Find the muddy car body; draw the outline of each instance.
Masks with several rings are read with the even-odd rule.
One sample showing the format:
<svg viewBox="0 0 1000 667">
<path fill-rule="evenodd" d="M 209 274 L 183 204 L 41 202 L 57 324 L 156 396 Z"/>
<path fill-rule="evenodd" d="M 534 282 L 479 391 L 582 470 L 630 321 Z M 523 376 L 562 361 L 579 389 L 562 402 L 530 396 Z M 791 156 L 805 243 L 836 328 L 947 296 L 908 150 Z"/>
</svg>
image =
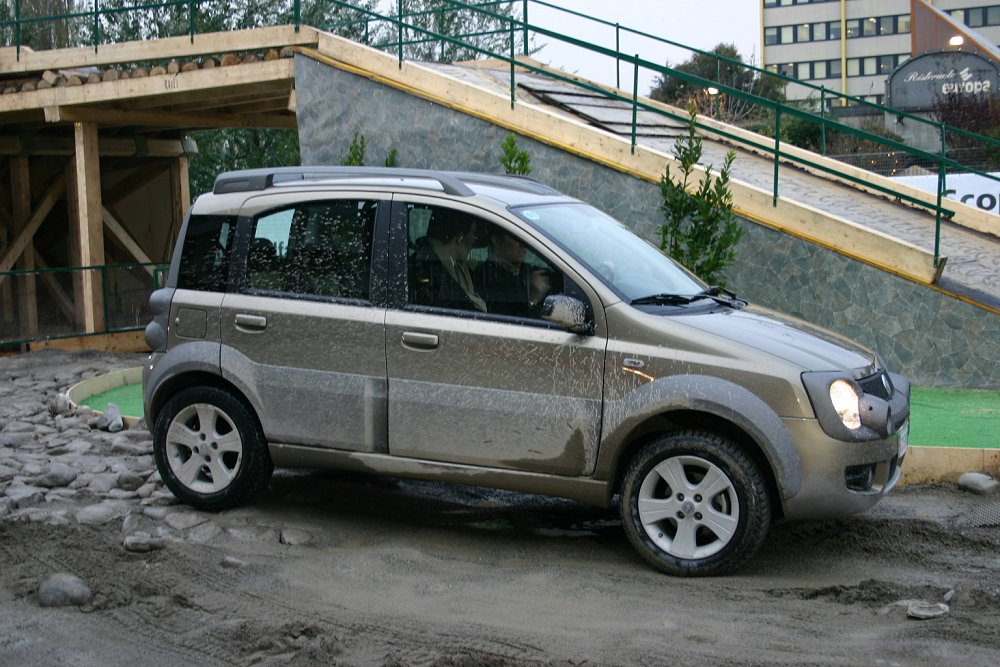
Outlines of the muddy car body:
<svg viewBox="0 0 1000 667">
<path fill-rule="evenodd" d="M 320 167 L 238 171 L 218 176 L 213 193 L 198 198 L 182 228 L 165 286 L 150 298 L 155 317 L 145 333 L 152 352 L 144 374 L 144 400 L 162 479 L 182 501 L 209 510 L 241 504 L 265 487 L 273 467 L 326 467 L 552 494 L 606 507 L 619 498 L 625 530 L 641 554 L 656 567 L 674 574 L 711 574 L 733 568 L 758 548 L 773 517 L 812 518 L 851 514 L 870 507 L 895 484 L 906 448 L 909 388 L 906 378 L 887 372 L 877 355 L 834 334 L 746 302 L 705 284 L 607 216 L 534 180 L 515 177 L 431 171 Z M 498 297 L 490 282 L 498 267 L 516 276 L 524 292 Z M 520 248 L 515 262 L 501 261 L 504 242 Z"/>
</svg>

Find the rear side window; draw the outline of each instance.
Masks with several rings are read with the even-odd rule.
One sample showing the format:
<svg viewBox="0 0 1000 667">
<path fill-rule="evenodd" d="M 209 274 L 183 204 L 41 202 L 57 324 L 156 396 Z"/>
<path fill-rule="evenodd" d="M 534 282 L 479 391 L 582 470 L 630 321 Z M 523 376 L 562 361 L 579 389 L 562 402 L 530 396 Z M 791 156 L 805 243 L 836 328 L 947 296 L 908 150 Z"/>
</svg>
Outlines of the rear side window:
<svg viewBox="0 0 1000 667">
<path fill-rule="evenodd" d="M 188 222 L 179 270 L 178 288 L 205 291 L 225 291 L 233 240 L 235 217 L 210 215 L 192 215 Z"/>
<path fill-rule="evenodd" d="M 252 291 L 279 292 L 313 296 L 369 300 L 373 234 L 376 218 L 377 202 L 362 200 L 337 200 L 302 203 L 294 207 L 270 212 L 259 217 L 255 222 L 247 260 L 246 287 Z"/>
</svg>

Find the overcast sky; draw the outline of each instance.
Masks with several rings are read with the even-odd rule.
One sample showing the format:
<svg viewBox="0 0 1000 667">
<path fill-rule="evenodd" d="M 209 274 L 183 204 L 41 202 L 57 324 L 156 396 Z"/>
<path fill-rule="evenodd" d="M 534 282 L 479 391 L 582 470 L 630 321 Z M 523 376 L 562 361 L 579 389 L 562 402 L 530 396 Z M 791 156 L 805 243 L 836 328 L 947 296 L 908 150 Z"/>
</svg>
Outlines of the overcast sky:
<svg viewBox="0 0 1000 667">
<path fill-rule="evenodd" d="M 746 62 L 753 56 L 755 64 L 760 65 L 760 0 L 589 0 L 549 0 L 549 4 L 561 6 L 579 13 L 703 50 L 708 51 L 721 42 L 734 43 Z M 535 57 L 539 60 L 606 84 L 616 84 L 614 61 L 550 39 L 546 40 L 539 38 L 537 43 L 546 45 Z M 534 4 L 529 4 L 529 23 L 613 49 L 615 45 L 615 31 L 613 26 L 605 26 Z M 691 52 L 661 44 L 622 32 L 621 50 L 626 53 L 639 53 L 642 58 L 653 62 L 678 64 L 690 58 Z M 647 94 L 656 75 L 647 71 L 640 71 L 639 94 Z M 622 88 L 631 89 L 633 73 L 630 68 L 622 67 L 620 78 Z"/>
</svg>

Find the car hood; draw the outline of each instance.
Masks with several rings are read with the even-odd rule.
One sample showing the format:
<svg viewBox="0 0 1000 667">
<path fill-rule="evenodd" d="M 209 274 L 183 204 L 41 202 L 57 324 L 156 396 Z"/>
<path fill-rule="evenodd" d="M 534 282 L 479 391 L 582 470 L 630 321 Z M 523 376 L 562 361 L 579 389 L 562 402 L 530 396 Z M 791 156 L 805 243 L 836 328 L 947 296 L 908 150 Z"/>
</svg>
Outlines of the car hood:
<svg viewBox="0 0 1000 667">
<path fill-rule="evenodd" d="M 754 307 L 742 310 L 716 310 L 703 314 L 691 314 L 683 317 L 684 324 L 706 333 L 730 339 L 801 367 L 805 371 L 825 371 L 848 370 L 859 371 L 859 377 L 874 373 L 876 360 L 873 352 L 844 337 L 796 318 L 765 309 Z"/>
</svg>

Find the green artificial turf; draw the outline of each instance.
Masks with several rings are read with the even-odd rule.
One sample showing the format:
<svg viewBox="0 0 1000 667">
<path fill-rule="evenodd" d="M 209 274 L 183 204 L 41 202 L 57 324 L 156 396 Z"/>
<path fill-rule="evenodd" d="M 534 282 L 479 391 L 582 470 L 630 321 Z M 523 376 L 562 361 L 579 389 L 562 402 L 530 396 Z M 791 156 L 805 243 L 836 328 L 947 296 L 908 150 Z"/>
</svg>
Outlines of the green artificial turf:
<svg viewBox="0 0 1000 667">
<path fill-rule="evenodd" d="M 89 407 L 98 412 L 104 412 L 110 402 L 118 405 L 123 416 L 142 418 L 144 412 L 142 397 L 142 387 L 140 383 L 122 385 L 108 391 L 93 395 L 83 400 L 81 404 Z"/>
<path fill-rule="evenodd" d="M 1000 390 L 935 389 L 913 387 L 911 398 L 910 444 L 916 446 L 934 446 L 1000 449 Z"/>
<path fill-rule="evenodd" d="M 911 399 L 910 444 L 914 446 L 935 446 L 1000 449 L 1000 391 L 989 390 L 937 389 L 913 387 Z M 83 403 L 97 411 L 104 411 L 108 403 L 117 403 L 125 416 L 143 417 L 142 392 L 141 384 L 136 383 L 123 386 L 88 398 Z"/>
</svg>

